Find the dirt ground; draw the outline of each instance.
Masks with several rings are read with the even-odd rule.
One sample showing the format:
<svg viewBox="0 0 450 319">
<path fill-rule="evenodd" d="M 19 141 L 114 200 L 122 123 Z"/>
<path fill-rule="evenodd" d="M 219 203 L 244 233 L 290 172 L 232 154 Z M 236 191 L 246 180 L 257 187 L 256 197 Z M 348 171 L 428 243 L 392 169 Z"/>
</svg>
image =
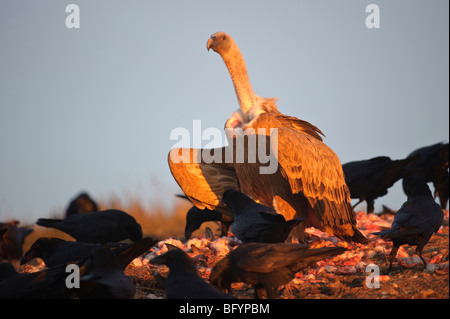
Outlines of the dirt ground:
<svg viewBox="0 0 450 319">
<path fill-rule="evenodd" d="M 279 288 L 276 298 L 285 299 L 444 299 L 449 299 L 449 263 L 448 259 L 449 243 L 448 211 L 446 211 L 442 228 L 433 236 L 423 252 L 427 265 L 426 269 L 415 251 L 415 247 L 401 246 L 391 270 L 388 274 L 389 254 L 392 244 L 381 239 L 371 233 L 390 226 L 393 219 L 392 215 L 379 216 L 374 214 L 368 215 L 361 212 L 357 214 L 358 227 L 367 235 L 370 241 L 368 245 L 349 244 L 312 228 L 307 230 L 309 235 L 308 242 L 312 248 L 327 246 L 342 246 L 349 248 L 347 252 L 332 259 L 321 261 L 298 273 L 289 284 Z M 194 259 L 201 277 L 207 280 L 213 266 L 237 244 L 232 236 L 209 240 L 204 238 L 192 239 L 186 243 L 173 239 L 168 239 L 160 242 L 146 255 L 136 259 L 125 269 L 125 273 L 136 283 L 137 291 L 135 298 L 146 298 L 153 299 L 164 298 L 163 277 L 167 276 L 169 269 L 164 266 L 155 266 L 148 262 L 151 258 L 167 251 L 164 243 L 168 242 L 184 249 Z M 238 298 L 247 299 L 255 298 L 252 286 L 242 283 L 232 285 L 232 295 Z M 192 250 L 192 244 L 199 249 Z"/>
</svg>

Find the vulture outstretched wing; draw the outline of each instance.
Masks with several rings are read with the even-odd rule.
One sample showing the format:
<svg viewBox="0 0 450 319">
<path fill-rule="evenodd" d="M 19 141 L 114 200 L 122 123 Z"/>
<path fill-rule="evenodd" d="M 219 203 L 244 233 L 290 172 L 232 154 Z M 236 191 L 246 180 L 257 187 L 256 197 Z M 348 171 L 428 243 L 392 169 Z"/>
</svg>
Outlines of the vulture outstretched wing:
<svg viewBox="0 0 450 319">
<path fill-rule="evenodd" d="M 173 176 L 185 194 L 198 208 L 203 209 L 207 208 L 212 210 L 218 207 L 223 206 L 220 202 L 225 191 L 229 189 L 239 190 L 239 182 L 234 168 L 225 164 L 224 157 L 227 151 L 226 147 L 222 148 L 207 150 L 209 154 L 217 154 L 219 152 L 223 160 L 211 163 L 206 163 L 203 158 L 201 149 L 181 149 L 179 148 L 171 150 L 168 158 L 169 166 Z"/>
</svg>

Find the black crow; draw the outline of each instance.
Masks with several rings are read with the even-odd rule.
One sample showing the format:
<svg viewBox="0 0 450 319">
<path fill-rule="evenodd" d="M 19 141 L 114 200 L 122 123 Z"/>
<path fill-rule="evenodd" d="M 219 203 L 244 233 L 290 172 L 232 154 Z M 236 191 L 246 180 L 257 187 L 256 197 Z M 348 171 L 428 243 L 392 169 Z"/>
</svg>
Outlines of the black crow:
<svg viewBox="0 0 450 319">
<path fill-rule="evenodd" d="M 11 277 L 17 275 L 18 273 L 14 267 L 13 266 L 13 265 L 7 262 L 2 262 L 4 263 L 0 263 L 0 283 L 7 279 L 9 277 Z"/>
<path fill-rule="evenodd" d="M 266 290 L 267 298 L 273 299 L 276 298 L 275 292 L 280 285 L 286 284 L 292 280 L 297 272 L 320 260 L 338 255 L 346 251 L 344 247 L 326 247 L 314 249 L 310 249 L 308 245 L 302 244 L 272 243 L 273 244 L 261 243 L 248 243 L 239 246 L 231 252 L 215 265 L 211 272 L 210 278 L 210 282 L 216 286 L 229 292 L 231 288 L 231 284 L 237 282 L 244 282 L 253 285 L 255 289 L 256 297 L 261 298 Z"/>
<path fill-rule="evenodd" d="M 284 242 L 293 228 L 306 219 L 300 218 L 286 221 L 283 215 L 277 213 L 273 208 L 257 203 L 246 195 L 240 192 L 232 190 L 228 190 L 224 192 L 222 201 L 231 209 L 235 217 L 231 226 L 231 230 L 235 237 L 244 243 L 255 242 L 265 242 L 269 243 Z"/>
<path fill-rule="evenodd" d="M 116 254 L 116 255 L 123 270 L 132 260 L 146 252 L 158 242 L 150 238 L 145 238 L 133 244 L 119 243 L 109 243 L 101 244 L 66 241 L 58 238 L 48 237 L 41 237 L 34 242 L 30 248 L 24 255 L 21 260 L 21 265 L 26 263 L 35 258 L 41 258 L 48 268 L 61 264 L 76 263 L 90 255 L 95 250 L 102 247 L 108 248 Z"/>
<path fill-rule="evenodd" d="M 18 226 L 19 222 L 17 221 L 12 221 L 5 223 L 0 223 L 0 229 L 5 229 L 4 234 L 0 238 L 0 261 L 3 259 L 7 259 L 11 263 L 17 268 L 19 265 L 19 261 L 22 256 L 22 248 L 25 238 L 34 230 L 31 228 Z"/>
<path fill-rule="evenodd" d="M 447 170 L 446 174 L 444 171 L 444 177 L 441 179 L 435 181 L 434 184 L 435 189 L 434 194 L 434 198 L 438 197 L 442 209 L 446 209 L 447 207 L 447 202 L 449 198 L 449 173 Z"/>
<path fill-rule="evenodd" d="M 221 222 L 222 235 L 225 236 L 227 235 L 229 228 L 233 220 L 233 218 L 225 214 L 220 213 L 216 210 L 212 210 L 205 208 L 203 211 L 195 206 L 192 206 L 188 211 L 186 215 L 185 238 L 187 240 L 191 237 L 192 233 L 199 228 L 204 222 L 211 221 L 217 221 Z"/>
<path fill-rule="evenodd" d="M 99 243 L 116 242 L 127 239 L 130 239 L 135 242 L 142 239 L 142 231 L 141 227 L 132 216 L 120 210 L 111 209 L 109 210 L 72 215 L 62 220 L 56 219 L 50 219 L 40 218 L 36 223 L 41 226 L 56 228 L 74 237 L 77 241 L 91 243 Z"/>
<path fill-rule="evenodd" d="M 65 280 L 68 275 L 66 271 L 66 264 L 32 273 L 18 273 L 10 263 L 0 263 L 0 299 L 42 299 L 71 298 L 75 296 L 75 291 L 68 289 L 65 283 Z"/>
<path fill-rule="evenodd" d="M 367 204 L 367 213 L 374 213 L 374 200 L 379 197 L 386 195 L 389 188 L 393 186 L 396 182 L 404 177 L 408 172 L 405 167 L 416 161 L 419 156 L 409 158 L 400 160 L 393 160 L 385 156 L 379 156 L 367 160 L 353 161 L 342 165 L 344 172 L 346 184 L 349 188 L 351 194 L 351 198 L 360 200 L 352 207 L 354 208 L 360 203 L 365 200 Z"/>
<path fill-rule="evenodd" d="M 395 215 L 397 211 L 392 209 L 385 205 L 382 205 L 382 211 L 376 214 L 380 215 L 378 216 L 387 215 Z"/>
<path fill-rule="evenodd" d="M 388 271 L 390 270 L 394 259 L 400 246 L 406 244 L 416 246 L 416 252 L 426 266 L 426 262 L 422 255 L 422 251 L 424 247 L 428 242 L 434 232 L 438 231 L 443 221 L 443 212 L 440 206 L 434 200 L 427 184 L 423 182 L 415 182 L 409 186 L 410 194 L 408 199 L 396 213 L 390 229 L 374 233 L 393 242 L 393 247 L 390 254 L 390 263 Z"/>
<path fill-rule="evenodd" d="M 69 298 L 121 298 L 132 298 L 135 294 L 135 287 L 131 279 L 124 274 L 116 256 L 110 249 L 101 247 L 95 250 L 88 256 L 82 260 L 72 264 L 62 264 L 48 268 L 32 273 L 17 273 L 8 263 L 0 264 L 0 298 L 38 298 L 42 299 Z M 76 267 L 68 269 L 72 265 Z"/>
<path fill-rule="evenodd" d="M 441 208 L 446 209 L 449 196 L 448 185 L 449 167 L 449 143 L 437 143 L 432 145 L 420 148 L 412 152 L 408 157 L 420 155 L 419 159 L 406 168 L 416 168 L 416 170 L 404 177 L 402 185 L 406 195 L 409 195 L 409 189 L 414 181 L 432 182 L 435 189 L 435 196 L 439 196 Z"/>
<path fill-rule="evenodd" d="M 123 273 L 121 266 L 116 255 L 109 248 L 99 248 L 94 251 L 80 267 L 80 271 L 83 275 L 81 276 L 80 287 L 76 289 L 77 296 L 82 299 L 130 299 L 134 297 L 136 290 L 135 286 L 131 279 Z"/>
<path fill-rule="evenodd" d="M 71 200 L 66 210 L 66 217 L 76 214 L 90 212 L 94 212 L 99 210 L 97 204 L 87 193 L 83 192 L 78 195 L 78 196 Z"/>
<path fill-rule="evenodd" d="M 232 299 L 233 297 L 229 296 L 208 283 L 198 276 L 195 264 L 191 258 L 182 250 L 174 246 L 166 244 L 169 250 L 168 252 L 154 258 L 149 262 L 153 264 L 166 265 L 170 270 L 169 274 L 165 282 L 165 291 L 168 299 Z"/>
</svg>

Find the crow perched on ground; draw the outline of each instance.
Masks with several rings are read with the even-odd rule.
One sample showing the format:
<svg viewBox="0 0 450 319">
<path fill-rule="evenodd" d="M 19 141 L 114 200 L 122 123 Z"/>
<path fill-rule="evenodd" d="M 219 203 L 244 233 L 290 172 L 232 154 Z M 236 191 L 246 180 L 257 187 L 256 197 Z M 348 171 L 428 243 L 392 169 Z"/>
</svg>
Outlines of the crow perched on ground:
<svg viewBox="0 0 450 319">
<path fill-rule="evenodd" d="M 229 228 L 233 220 L 233 218 L 227 215 L 220 213 L 216 210 L 212 210 L 205 208 L 203 211 L 195 206 L 192 206 L 187 213 L 186 216 L 185 239 L 188 240 L 191 236 L 193 232 L 199 228 L 204 222 L 211 221 L 217 221 L 221 222 L 222 230 L 222 235 L 226 236 Z"/>
<path fill-rule="evenodd" d="M 292 280 L 297 272 L 320 260 L 338 255 L 346 251 L 344 247 L 326 247 L 314 249 L 309 249 L 308 245 L 302 244 L 296 244 L 276 243 L 272 244 L 262 243 L 250 243 L 241 245 L 231 252 L 215 265 L 211 272 L 210 278 L 210 282 L 216 286 L 229 292 L 231 288 L 231 284 L 237 282 L 243 282 L 254 285 L 256 297 L 261 298 L 266 290 L 267 297 L 272 299 L 276 298 L 275 292 L 280 285 L 286 284 Z"/>
<path fill-rule="evenodd" d="M 79 276 L 79 288 L 68 288 L 67 281 L 76 284 L 69 277 L 72 272 L 67 270 L 67 264 L 62 264 L 32 273 L 17 273 L 11 265 L 6 263 L 0 264 L 0 298 L 33 298 L 45 299 L 50 298 L 101 298 L 132 298 L 135 294 L 135 287 L 131 279 L 124 274 L 115 254 L 109 248 L 98 248 L 88 256 L 82 260 L 75 263 L 77 269 Z"/>
<path fill-rule="evenodd" d="M 115 254 L 109 248 L 99 248 L 94 251 L 80 267 L 80 272 L 84 273 L 81 277 L 80 284 L 80 288 L 76 290 L 77 296 L 82 299 L 129 299 L 133 298 L 136 292 L 135 286 L 131 279 L 123 273 L 122 268 Z"/>
<path fill-rule="evenodd" d="M 446 209 L 449 196 L 449 171 L 448 173 L 449 165 L 449 143 L 437 143 L 432 145 L 420 148 L 412 152 L 407 158 L 420 155 L 419 159 L 407 167 L 408 169 L 415 168 L 413 172 L 404 177 L 402 185 L 405 194 L 409 195 L 409 189 L 414 182 L 415 181 L 432 182 L 435 189 L 434 196 L 439 196 L 441 208 Z"/>
<path fill-rule="evenodd" d="M 385 215 L 395 215 L 397 211 L 390 208 L 385 205 L 382 205 L 382 211 L 376 214 L 380 216 Z"/>
<path fill-rule="evenodd" d="M 191 237 L 193 232 L 198 229 L 204 222 L 213 221 L 217 221 L 221 222 L 221 235 L 226 236 L 233 219 L 232 213 L 226 208 L 219 208 L 219 210 L 211 210 L 207 208 L 203 209 L 200 209 L 194 205 L 188 210 L 186 215 L 185 238 L 187 241 Z M 176 194 L 176 197 L 184 199 L 191 202 L 189 198 L 186 195 Z"/>
<path fill-rule="evenodd" d="M 365 200 L 367 204 L 367 213 L 373 213 L 374 209 L 374 200 L 379 197 L 386 195 L 389 188 L 393 186 L 396 182 L 405 176 L 408 171 L 405 167 L 415 162 L 421 156 L 416 156 L 401 160 L 392 160 L 388 157 L 384 156 L 379 156 L 367 160 L 353 161 L 342 165 L 344 172 L 346 184 L 349 188 L 352 198 L 360 200 L 352 207 L 356 207 L 360 203 Z"/>
<path fill-rule="evenodd" d="M 434 232 L 438 231 L 443 221 L 443 213 L 441 208 L 434 200 L 427 184 L 423 182 L 414 182 L 410 187 L 409 199 L 404 203 L 395 215 L 393 222 L 390 229 L 374 233 L 393 242 L 393 247 L 390 254 L 390 262 L 388 271 L 390 270 L 394 259 L 400 246 L 406 244 L 416 246 L 416 252 L 426 266 L 426 262 L 422 255 L 422 251 L 424 247 L 428 242 Z"/>
<path fill-rule="evenodd" d="M 274 209 L 256 202 L 246 195 L 240 192 L 232 190 L 228 190 L 224 193 L 222 201 L 230 208 L 234 215 L 234 220 L 231 226 L 231 230 L 236 237 L 244 243 L 255 242 L 264 242 L 269 243 L 284 242 L 293 228 L 306 219 L 300 218 L 286 221 L 283 215 L 277 214 Z"/>
<path fill-rule="evenodd" d="M 76 214 L 90 212 L 94 212 L 99 210 L 97 204 L 87 193 L 83 192 L 84 193 L 81 193 L 69 203 L 69 205 L 66 210 L 66 217 Z"/>
<path fill-rule="evenodd" d="M 438 196 L 441 207 L 444 211 L 447 207 L 447 203 L 449 198 L 449 185 L 450 187 L 449 180 L 449 174 L 448 169 L 446 173 L 445 172 L 443 178 L 435 182 L 434 185 L 435 189 L 434 194 L 435 199 Z"/>
<path fill-rule="evenodd" d="M 135 242 L 142 239 L 142 231 L 141 227 L 132 216 L 120 210 L 111 209 L 109 210 L 72 215 L 62 220 L 56 219 L 50 219 L 40 218 L 36 223 L 41 226 L 56 228 L 74 237 L 77 241 L 91 243 L 99 243 L 116 242 L 127 239 L 130 239 Z"/>
<path fill-rule="evenodd" d="M 119 243 L 110 243 L 100 244 L 67 241 L 58 238 L 48 237 L 41 237 L 34 242 L 30 248 L 24 255 L 21 260 L 21 266 L 35 258 L 41 258 L 48 268 L 61 264 L 76 263 L 90 255 L 94 251 L 99 248 L 108 248 L 115 253 L 123 270 L 132 260 L 146 252 L 158 242 L 150 238 L 145 238 L 133 244 Z"/>
<path fill-rule="evenodd" d="M 73 291 L 68 290 L 65 284 L 65 279 L 69 273 L 66 273 L 66 264 L 32 273 L 18 273 L 10 263 L 0 263 L 0 299 L 24 299 L 71 298 L 75 296 Z"/>
<path fill-rule="evenodd" d="M 22 248 L 25 238 L 34 230 L 31 228 L 18 226 L 19 222 L 17 221 L 13 221 L 6 223 L 0 223 L 0 229 L 4 229 L 3 234 L 0 238 L 0 262 L 2 259 L 6 259 L 16 267 L 20 266 L 19 265 L 19 261 L 22 256 Z"/>
<path fill-rule="evenodd" d="M 166 265 L 170 270 L 169 274 L 165 282 L 165 288 L 167 299 L 234 299 L 234 298 L 224 293 L 215 287 L 209 284 L 198 276 L 195 264 L 189 256 L 185 252 L 178 248 L 169 244 L 166 244 L 169 250 L 167 253 L 156 257 L 149 261 L 153 264 Z"/>
</svg>

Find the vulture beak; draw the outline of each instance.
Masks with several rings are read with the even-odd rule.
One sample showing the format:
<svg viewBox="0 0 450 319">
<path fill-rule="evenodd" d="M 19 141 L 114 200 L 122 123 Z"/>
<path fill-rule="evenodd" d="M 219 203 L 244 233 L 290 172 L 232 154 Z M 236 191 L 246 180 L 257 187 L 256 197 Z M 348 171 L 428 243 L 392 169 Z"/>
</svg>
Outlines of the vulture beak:
<svg viewBox="0 0 450 319">
<path fill-rule="evenodd" d="M 207 50 L 209 51 L 211 47 L 213 42 L 214 42 L 215 39 L 212 37 L 210 37 L 207 42 Z"/>
</svg>

